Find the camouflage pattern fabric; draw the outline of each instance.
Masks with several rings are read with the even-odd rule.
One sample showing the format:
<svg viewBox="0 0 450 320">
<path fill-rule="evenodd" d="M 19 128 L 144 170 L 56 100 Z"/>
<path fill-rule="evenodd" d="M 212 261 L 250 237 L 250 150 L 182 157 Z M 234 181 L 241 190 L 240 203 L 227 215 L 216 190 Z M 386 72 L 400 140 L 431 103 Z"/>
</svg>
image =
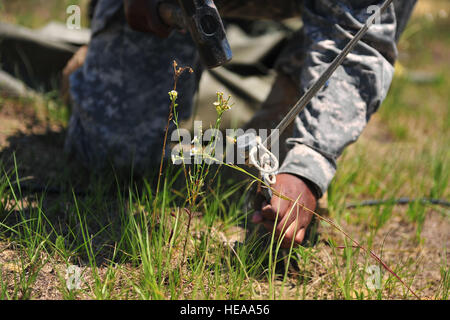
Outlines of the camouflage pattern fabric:
<svg viewBox="0 0 450 320">
<path fill-rule="evenodd" d="M 189 116 L 193 98 L 201 71 L 195 49 L 188 35 L 174 34 L 165 40 L 130 30 L 123 18 L 122 0 L 99 0 L 92 25 L 94 33 L 85 65 L 71 77 L 72 86 L 71 90 L 75 105 L 71 119 L 66 144 L 67 151 L 72 152 L 87 166 L 102 166 L 109 160 L 118 167 L 132 163 L 138 168 L 145 168 L 149 163 L 159 161 L 163 133 L 168 111 L 167 92 L 172 84 L 171 61 L 175 58 L 184 65 L 192 65 L 198 78 L 188 77 L 180 81 L 180 95 L 184 118 Z M 313 182 L 320 196 L 326 191 L 336 171 L 336 161 L 346 146 L 356 141 L 372 115 L 379 107 L 386 96 L 393 77 L 393 65 L 397 57 L 396 43 L 409 18 L 416 0 L 396 0 L 337 70 L 323 89 L 295 121 L 293 137 L 287 140 L 290 150 L 279 171 L 298 175 Z M 302 14 L 304 27 L 290 38 L 276 64 L 277 71 L 290 77 L 297 84 L 300 94 L 311 86 L 350 39 L 350 34 L 355 34 L 373 12 L 366 9 L 373 5 L 381 5 L 383 1 L 369 0 L 238 0 L 215 0 L 223 17 L 255 19 L 266 18 L 277 20 Z"/>
<path fill-rule="evenodd" d="M 135 172 L 144 171 L 150 164 L 159 162 L 169 109 L 168 93 L 173 87 L 173 75 L 172 61 L 176 59 L 199 70 L 197 53 L 189 35 L 174 33 L 167 40 L 134 31 L 129 28 L 123 15 L 116 15 L 109 10 L 102 11 L 103 6 L 111 10 L 107 3 L 112 1 L 99 1 L 93 23 L 94 35 L 90 43 L 86 59 L 84 65 L 70 76 L 70 91 L 74 103 L 65 144 L 66 151 L 87 167 L 99 169 L 112 164 L 117 168 L 134 166 Z M 183 106 L 179 111 L 181 119 L 187 119 L 191 113 L 192 100 L 197 88 L 196 76 L 182 75 L 177 89 L 180 93 L 179 104 Z M 110 14 L 108 21 L 102 21 L 104 12 Z"/>
</svg>

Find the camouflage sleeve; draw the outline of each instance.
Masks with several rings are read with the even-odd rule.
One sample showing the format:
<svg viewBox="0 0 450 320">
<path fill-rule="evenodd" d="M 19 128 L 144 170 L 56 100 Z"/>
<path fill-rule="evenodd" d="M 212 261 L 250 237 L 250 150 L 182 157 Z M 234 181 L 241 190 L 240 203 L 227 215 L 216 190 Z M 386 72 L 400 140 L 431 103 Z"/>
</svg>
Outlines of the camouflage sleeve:
<svg viewBox="0 0 450 320">
<path fill-rule="evenodd" d="M 411 11 L 397 14 L 393 4 L 381 17 L 380 22 L 371 27 L 368 33 L 331 77 L 327 84 L 296 119 L 295 123 L 294 136 L 286 141 L 291 147 L 279 172 L 295 174 L 311 181 L 318 187 L 317 193 L 321 196 L 325 193 L 336 171 L 336 161 L 346 146 L 356 141 L 372 115 L 379 107 L 386 95 L 390 86 L 394 70 L 393 65 L 397 56 L 396 42 L 397 36 L 397 22 L 408 18 Z M 323 0 L 306 0 L 302 9 L 304 25 L 303 31 L 291 40 L 302 42 L 289 45 L 292 50 L 287 50 L 280 59 L 277 67 L 279 71 L 289 75 L 297 82 L 303 92 L 315 82 L 332 60 L 350 40 L 350 34 L 355 34 L 372 13 L 373 5 L 380 5 L 384 1 L 356 0 L 337 1 Z M 416 0 L 396 1 L 396 7 L 401 2 L 408 3 L 410 10 Z"/>
</svg>

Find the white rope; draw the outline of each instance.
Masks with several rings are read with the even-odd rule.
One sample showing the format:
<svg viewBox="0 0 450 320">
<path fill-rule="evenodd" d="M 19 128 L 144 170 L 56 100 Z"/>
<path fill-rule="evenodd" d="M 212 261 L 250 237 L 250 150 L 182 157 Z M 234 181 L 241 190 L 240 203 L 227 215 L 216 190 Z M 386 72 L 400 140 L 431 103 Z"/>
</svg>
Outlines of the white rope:
<svg viewBox="0 0 450 320">
<path fill-rule="evenodd" d="M 249 153 L 249 159 L 252 164 L 260 171 L 263 178 L 268 184 L 274 184 L 276 181 L 276 175 L 279 168 L 279 162 L 276 156 L 267 149 L 262 142 L 260 137 L 258 135 L 256 138 L 256 145 L 252 147 Z M 259 150 L 259 159 L 257 159 L 258 152 Z"/>
</svg>

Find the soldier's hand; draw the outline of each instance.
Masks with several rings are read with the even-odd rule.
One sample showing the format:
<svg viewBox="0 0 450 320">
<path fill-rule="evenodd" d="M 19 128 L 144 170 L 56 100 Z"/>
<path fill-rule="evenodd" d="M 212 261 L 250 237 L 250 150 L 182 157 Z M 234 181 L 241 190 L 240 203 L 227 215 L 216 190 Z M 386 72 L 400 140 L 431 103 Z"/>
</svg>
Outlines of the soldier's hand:
<svg viewBox="0 0 450 320">
<path fill-rule="evenodd" d="M 310 224 L 313 214 L 302 208 L 303 205 L 310 210 L 316 210 L 317 200 L 313 193 L 305 183 L 299 177 L 289 174 L 278 174 L 276 178 L 276 182 L 272 187 L 277 193 L 293 200 L 293 201 L 286 200 L 274 195 L 271 200 L 270 204 L 263 203 L 261 210 L 256 212 L 253 217 L 253 222 L 263 224 L 266 229 L 271 233 L 274 229 L 275 220 L 278 214 L 277 224 L 275 230 L 276 239 L 285 234 L 282 244 L 282 248 L 289 248 L 294 240 L 294 246 L 301 244 L 305 236 L 306 228 Z M 295 200 L 299 197 L 298 201 L 294 208 Z"/>
</svg>

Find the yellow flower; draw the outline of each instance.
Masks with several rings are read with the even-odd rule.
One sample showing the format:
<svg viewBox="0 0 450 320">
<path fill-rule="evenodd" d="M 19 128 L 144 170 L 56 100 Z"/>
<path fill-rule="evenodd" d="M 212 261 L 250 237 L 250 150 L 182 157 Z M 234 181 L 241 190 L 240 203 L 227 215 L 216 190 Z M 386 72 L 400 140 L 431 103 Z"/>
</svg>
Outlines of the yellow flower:
<svg viewBox="0 0 450 320">
<path fill-rule="evenodd" d="M 178 95 L 178 92 L 175 90 L 173 90 L 168 93 L 171 100 L 176 100 Z"/>
<path fill-rule="evenodd" d="M 231 108 L 233 104 L 230 105 L 229 102 L 231 98 L 231 96 L 230 96 L 225 100 L 223 96 L 225 94 L 222 92 L 217 92 L 217 101 L 212 104 L 215 106 L 215 107 L 219 116 L 220 116 L 227 110 L 231 109 Z"/>
</svg>

